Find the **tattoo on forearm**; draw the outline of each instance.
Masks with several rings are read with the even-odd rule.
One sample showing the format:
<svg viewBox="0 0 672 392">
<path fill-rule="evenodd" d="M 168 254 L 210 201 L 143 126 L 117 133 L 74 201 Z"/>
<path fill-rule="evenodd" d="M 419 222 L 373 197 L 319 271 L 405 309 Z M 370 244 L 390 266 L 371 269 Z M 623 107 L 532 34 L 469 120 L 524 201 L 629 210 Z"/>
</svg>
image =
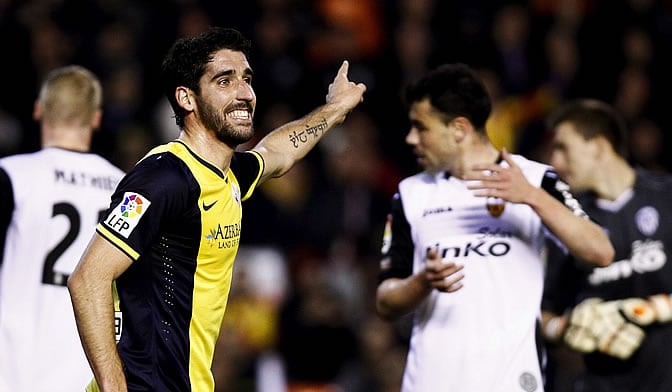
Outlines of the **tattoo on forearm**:
<svg viewBox="0 0 672 392">
<path fill-rule="evenodd" d="M 320 122 L 312 126 L 308 124 L 305 125 L 305 130 L 300 132 L 294 131 L 289 136 L 289 138 L 295 148 L 298 148 L 300 144 L 305 144 L 308 140 L 308 136 L 312 135 L 314 139 L 319 138 L 323 132 L 327 129 L 327 124 L 326 119 L 322 118 Z"/>
</svg>

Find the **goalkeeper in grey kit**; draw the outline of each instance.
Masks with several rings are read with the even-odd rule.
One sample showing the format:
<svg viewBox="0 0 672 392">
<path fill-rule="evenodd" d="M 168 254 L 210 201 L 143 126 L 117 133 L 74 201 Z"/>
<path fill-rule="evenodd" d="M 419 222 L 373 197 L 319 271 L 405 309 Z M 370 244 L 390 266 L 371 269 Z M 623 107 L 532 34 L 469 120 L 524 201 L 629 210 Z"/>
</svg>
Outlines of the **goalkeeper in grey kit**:
<svg viewBox="0 0 672 392">
<path fill-rule="evenodd" d="M 560 175 L 570 186 L 586 212 L 606 229 L 616 252 L 614 262 L 609 267 L 593 268 L 576 262 L 557 248 L 551 247 L 542 305 L 544 334 L 547 339 L 582 353 L 584 369 L 574 386 L 574 391 L 635 391 L 639 392 L 672 391 L 672 260 L 668 260 L 672 247 L 672 176 L 650 172 L 630 166 L 626 157 L 626 124 L 615 109 L 598 100 L 582 99 L 566 103 L 549 117 L 548 126 L 553 132 L 551 163 Z"/>
</svg>

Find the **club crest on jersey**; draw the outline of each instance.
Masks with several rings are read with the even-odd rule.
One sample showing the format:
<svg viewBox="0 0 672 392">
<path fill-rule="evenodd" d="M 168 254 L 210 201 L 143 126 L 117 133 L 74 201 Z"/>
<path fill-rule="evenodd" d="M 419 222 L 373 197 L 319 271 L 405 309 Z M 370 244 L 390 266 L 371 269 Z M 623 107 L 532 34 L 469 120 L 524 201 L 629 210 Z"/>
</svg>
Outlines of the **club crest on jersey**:
<svg viewBox="0 0 672 392">
<path fill-rule="evenodd" d="M 236 184 L 232 183 L 231 185 L 232 191 L 232 196 L 239 206 L 241 205 L 241 200 L 240 191 Z"/>
<path fill-rule="evenodd" d="M 147 198 L 139 194 L 132 192 L 125 192 L 121 202 L 114 208 L 105 220 L 105 224 L 111 229 L 125 238 L 127 238 L 133 230 L 134 230 L 143 214 L 147 211 L 151 203 Z"/>
<path fill-rule="evenodd" d="M 503 199 L 494 197 L 488 197 L 486 200 L 486 207 L 489 213 L 494 217 L 499 217 L 504 212 L 505 206 L 505 202 Z"/>
<path fill-rule="evenodd" d="M 635 216 L 636 225 L 639 231 L 646 236 L 650 236 L 656 232 L 658 228 L 659 224 L 659 213 L 654 207 L 650 206 L 646 206 L 638 210 Z"/>
</svg>

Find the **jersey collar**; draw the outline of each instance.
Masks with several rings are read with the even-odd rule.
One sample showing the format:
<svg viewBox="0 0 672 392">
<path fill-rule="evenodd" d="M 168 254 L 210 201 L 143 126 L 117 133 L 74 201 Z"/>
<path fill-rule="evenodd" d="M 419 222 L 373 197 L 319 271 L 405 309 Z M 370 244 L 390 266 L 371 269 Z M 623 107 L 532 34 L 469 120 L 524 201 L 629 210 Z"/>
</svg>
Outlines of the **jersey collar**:
<svg viewBox="0 0 672 392">
<path fill-rule="evenodd" d="M 435 179 L 438 180 L 442 178 L 444 179 L 448 179 L 451 177 L 451 173 L 448 171 L 438 173 L 435 177 Z M 495 161 L 496 164 L 501 164 L 503 160 L 503 158 L 500 151 Z"/>
</svg>

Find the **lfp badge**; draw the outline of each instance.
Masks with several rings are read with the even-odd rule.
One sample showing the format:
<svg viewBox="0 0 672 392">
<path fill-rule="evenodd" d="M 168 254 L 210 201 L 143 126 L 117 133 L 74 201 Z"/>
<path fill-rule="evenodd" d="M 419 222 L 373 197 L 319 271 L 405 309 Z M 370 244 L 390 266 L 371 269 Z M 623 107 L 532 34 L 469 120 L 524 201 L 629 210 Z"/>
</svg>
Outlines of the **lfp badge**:
<svg viewBox="0 0 672 392">
<path fill-rule="evenodd" d="M 142 217 L 152 203 L 145 197 L 137 193 L 131 192 L 125 192 L 124 196 L 118 206 L 111 211 L 105 222 L 108 227 L 125 238 L 127 238 L 137 225 Z"/>
<path fill-rule="evenodd" d="M 140 195 L 133 193 L 126 193 L 122 204 L 120 207 L 122 217 L 133 218 L 143 213 L 143 199 Z"/>
</svg>

